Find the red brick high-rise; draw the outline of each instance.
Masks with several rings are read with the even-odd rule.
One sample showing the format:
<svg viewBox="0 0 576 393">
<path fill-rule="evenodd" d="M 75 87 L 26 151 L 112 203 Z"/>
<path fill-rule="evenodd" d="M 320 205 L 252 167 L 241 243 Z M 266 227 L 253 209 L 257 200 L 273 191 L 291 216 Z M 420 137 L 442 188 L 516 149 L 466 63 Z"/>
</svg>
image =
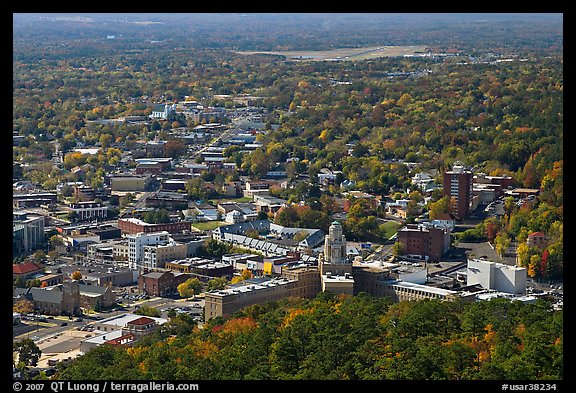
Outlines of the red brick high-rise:
<svg viewBox="0 0 576 393">
<path fill-rule="evenodd" d="M 450 205 L 451 213 L 458 219 L 462 219 L 469 215 L 472 202 L 472 191 L 473 175 L 471 171 L 466 171 L 462 165 L 454 165 L 452 171 L 448 171 L 444 173 L 443 182 L 443 192 L 444 196 L 449 196 L 451 200 Z"/>
</svg>

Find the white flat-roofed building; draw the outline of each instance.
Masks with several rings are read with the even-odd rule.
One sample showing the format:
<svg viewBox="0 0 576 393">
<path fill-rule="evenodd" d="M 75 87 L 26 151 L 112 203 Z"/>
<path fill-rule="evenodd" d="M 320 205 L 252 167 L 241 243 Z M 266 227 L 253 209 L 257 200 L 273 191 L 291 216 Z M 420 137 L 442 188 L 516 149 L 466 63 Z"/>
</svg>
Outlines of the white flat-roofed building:
<svg viewBox="0 0 576 393">
<path fill-rule="evenodd" d="M 478 259 L 468 259 L 466 278 L 467 276 L 467 285 L 479 285 L 483 288 L 514 294 L 526 294 L 526 276 L 527 272 L 526 268 L 502 264 L 490 261 Z"/>
<path fill-rule="evenodd" d="M 526 303 L 534 303 L 537 301 L 537 297 L 528 295 L 520 295 L 520 296 L 508 293 L 495 291 L 483 291 L 475 295 L 476 300 L 485 301 L 494 299 L 499 298 L 503 298 L 508 299 L 512 301 L 518 301 Z"/>
<path fill-rule="evenodd" d="M 325 274 L 321 276 L 321 287 L 322 291 L 329 291 L 336 295 L 345 294 L 352 295 L 354 290 L 354 279 L 350 273 L 345 273 L 342 275 L 332 275 L 330 271 Z"/>
<path fill-rule="evenodd" d="M 124 328 L 131 322 L 138 319 L 142 317 L 142 315 L 133 314 L 129 313 L 124 313 L 112 317 L 97 321 L 94 323 L 95 329 L 104 332 L 109 332 Z M 157 317 L 146 317 L 155 321 L 159 325 L 166 323 L 169 319 Z"/>
<path fill-rule="evenodd" d="M 168 231 L 162 231 L 160 232 L 145 233 L 143 232 L 132 235 L 127 235 L 129 251 L 128 260 L 130 269 L 138 269 L 143 267 L 142 262 L 144 259 L 144 246 L 149 245 L 155 245 L 163 242 L 167 243 L 170 239 Z"/>
<path fill-rule="evenodd" d="M 418 284 L 425 284 L 427 281 L 427 268 L 419 266 L 407 266 L 399 266 L 392 269 L 393 273 L 393 276 L 397 276 L 398 279 L 402 281 L 407 282 Z M 418 262 L 416 265 L 420 265 Z"/>
</svg>

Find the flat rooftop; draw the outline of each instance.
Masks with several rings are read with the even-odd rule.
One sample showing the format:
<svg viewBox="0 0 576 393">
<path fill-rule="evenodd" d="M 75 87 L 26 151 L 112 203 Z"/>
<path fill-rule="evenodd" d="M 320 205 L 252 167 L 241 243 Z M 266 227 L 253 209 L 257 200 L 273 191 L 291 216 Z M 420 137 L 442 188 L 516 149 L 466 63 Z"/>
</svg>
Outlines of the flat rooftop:
<svg viewBox="0 0 576 393">
<path fill-rule="evenodd" d="M 110 325 L 115 325 L 121 328 L 126 326 L 130 322 L 137 319 L 142 317 L 142 315 L 133 314 L 129 313 L 124 313 L 126 314 L 122 314 L 98 321 L 97 324 L 99 325 L 103 324 Z M 151 317 L 147 317 L 156 321 L 160 325 L 166 323 L 168 320 L 165 318 Z"/>
<path fill-rule="evenodd" d="M 408 289 L 412 289 L 425 292 L 432 293 L 440 295 L 445 296 L 458 293 L 456 291 L 439 288 L 430 286 L 398 280 L 396 281 L 390 281 L 389 284 L 393 286 Z"/>
<path fill-rule="evenodd" d="M 213 291 L 207 292 L 212 295 L 226 296 L 233 295 L 241 293 L 246 293 L 273 287 L 284 285 L 294 281 L 284 278 L 273 278 L 268 280 L 262 281 L 258 284 L 254 283 L 249 283 L 232 287 L 227 289 Z"/>
</svg>

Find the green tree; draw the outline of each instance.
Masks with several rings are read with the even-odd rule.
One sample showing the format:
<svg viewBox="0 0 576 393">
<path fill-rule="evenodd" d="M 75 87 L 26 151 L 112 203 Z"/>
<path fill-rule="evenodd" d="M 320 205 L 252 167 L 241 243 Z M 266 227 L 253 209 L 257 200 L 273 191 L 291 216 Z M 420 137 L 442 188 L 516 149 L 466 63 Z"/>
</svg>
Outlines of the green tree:
<svg viewBox="0 0 576 393">
<path fill-rule="evenodd" d="M 42 352 L 32 339 L 24 338 L 17 342 L 13 345 L 13 349 L 18 355 L 19 363 L 23 363 L 27 366 L 36 366 L 41 356 Z"/>
<path fill-rule="evenodd" d="M 134 311 L 135 314 L 147 316 L 152 317 L 159 317 L 161 316 L 161 312 L 157 308 L 146 305 L 141 305 L 138 309 Z"/>
<path fill-rule="evenodd" d="M 228 282 L 228 280 L 223 276 L 224 277 L 219 277 L 210 279 L 208 282 L 207 287 L 207 291 L 218 290 L 224 289 L 226 286 Z"/>
</svg>

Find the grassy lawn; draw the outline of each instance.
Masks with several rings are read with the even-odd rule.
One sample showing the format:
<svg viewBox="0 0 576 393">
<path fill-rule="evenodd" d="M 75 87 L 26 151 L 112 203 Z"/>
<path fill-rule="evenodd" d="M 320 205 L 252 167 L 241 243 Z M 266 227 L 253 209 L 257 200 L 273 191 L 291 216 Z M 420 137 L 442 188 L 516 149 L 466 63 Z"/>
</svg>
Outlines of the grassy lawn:
<svg viewBox="0 0 576 393">
<path fill-rule="evenodd" d="M 385 231 L 385 235 L 388 239 L 396 233 L 401 224 L 395 221 L 391 220 L 381 225 L 384 227 Z"/>
<path fill-rule="evenodd" d="M 221 199 L 215 199 L 213 200 L 214 204 L 216 204 L 224 202 L 233 202 L 242 203 L 253 202 L 253 198 L 251 197 L 238 197 L 240 198 Z"/>
<path fill-rule="evenodd" d="M 207 222 L 202 222 L 190 224 L 194 227 L 198 229 L 203 231 L 207 230 L 211 230 L 215 229 L 220 226 L 227 225 L 229 224 L 223 221 L 209 221 Z"/>
</svg>

